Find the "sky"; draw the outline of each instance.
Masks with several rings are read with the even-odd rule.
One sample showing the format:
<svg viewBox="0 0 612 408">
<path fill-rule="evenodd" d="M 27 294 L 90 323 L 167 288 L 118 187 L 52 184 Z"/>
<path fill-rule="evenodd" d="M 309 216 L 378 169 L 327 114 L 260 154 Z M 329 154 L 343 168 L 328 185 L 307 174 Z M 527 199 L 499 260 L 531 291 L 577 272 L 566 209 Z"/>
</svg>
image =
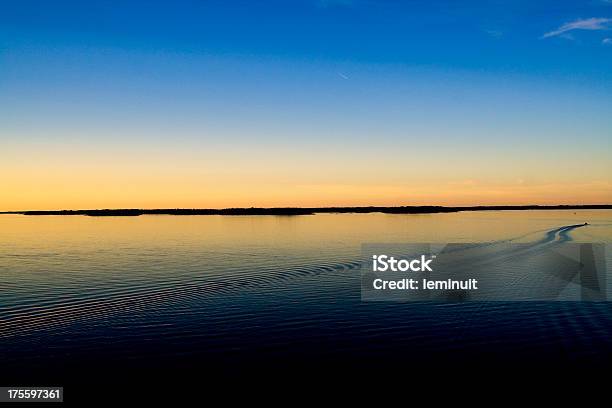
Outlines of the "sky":
<svg viewBox="0 0 612 408">
<path fill-rule="evenodd" d="M 111 208 L 210 208 L 268 206 L 571 204 L 612 203 L 612 0 L 558 1 L 394 1 L 354 0 L 113 2 L 109 1 L 23 1 L 0 1 L 0 210 Z"/>
</svg>

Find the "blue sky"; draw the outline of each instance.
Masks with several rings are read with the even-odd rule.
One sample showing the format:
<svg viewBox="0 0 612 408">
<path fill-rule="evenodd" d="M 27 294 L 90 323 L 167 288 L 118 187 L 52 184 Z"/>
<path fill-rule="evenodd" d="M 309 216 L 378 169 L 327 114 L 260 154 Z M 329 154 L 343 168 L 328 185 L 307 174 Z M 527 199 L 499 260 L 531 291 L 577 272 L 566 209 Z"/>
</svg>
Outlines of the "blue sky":
<svg viewBox="0 0 612 408">
<path fill-rule="evenodd" d="M 445 105 L 482 88 L 481 104 L 488 105 L 491 92 L 500 97 L 517 86 L 548 94 L 553 101 L 592 91 L 595 105 L 608 95 L 612 84 L 612 45 L 606 42 L 612 35 L 609 22 L 591 23 L 592 30 L 575 28 L 544 38 L 567 24 L 596 19 L 612 19 L 612 2 L 606 0 L 573 2 L 490 1 L 486 2 L 314 0 L 271 2 L 127 2 L 126 6 L 111 2 L 4 2 L 0 14 L 0 79 L 6 104 L 15 104 L 11 116 L 17 118 L 47 99 L 54 99 L 56 108 L 74 103 L 84 116 L 122 116 L 112 112 L 118 99 L 131 106 L 138 104 L 142 107 L 125 113 L 147 115 L 158 110 L 178 110 L 187 115 L 190 107 L 214 105 L 223 117 L 241 108 L 235 99 L 256 98 L 258 102 L 246 112 L 262 118 L 260 110 L 281 114 L 292 107 L 285 104 L 286 95 L 299 93 L 302 103 L 294 107 L 298 115 L 307 111 L 312 100 L 317 115 L 324 115 L 330 104 L 342 113 L 340 105 L 350 109 L 350 100 L 363 101 L 370 89 L 379 98 L 399 98 L 396 91 L 404 85 L 414 90 L 414 98 L 438 99 Z M 39 113 L 57 117 L 58 112 L 48 107 Z M 433 85 L 431 92 L 415 90 Z M 57 88 L 66 96 L 58 100 Z M 222 112 L 226 100 L 229 112 Z M 288 120 L 296 119 L 287 111 Z M 496 89 L 501 79 L 502 90 Z"/>
<path fill-rule="evenodd" d="M 385 63 L 420 64 L 451 68 L 514 70 L 530 72 L 572 73 L 577 67 L 591 74 L 609 72 L 610 62 L 600 60 L 606 50 L 601 49 L 602 41 L 611 35 L 605 28 L 610 24 L 600 23 L 601 30 L 585 30 L 589 24 L 570 29 L 545 41 L 536 41 L 567 24 L 582 20 L 611 18 L 612 2 L 604 0 L 568 1 L 462 1 L 390 1 L 354 0 L 252 1 L 131 2 L 93 1 L 55 2 L 27 1 L 2 2 L 2 44 L 7 48 L 34 46 L 115 48 L 153 52 L 205 53 L 218 55 L 284 58 L 331 61 L 351 61 Z M 568 47 L 574 54 L 568 56 Z"/>
<path fill-rule="evenodd" d="M 580 177 L 587 182 L 609 182 L 612 129 L 612 1 L 377 1 L 367 0 L 110 2 L 24 1 L 0 3 L 0 131 L 6 162 L 29 152 L 50 162 L 58 146 L 74 149 L 81 158 L 100 151 L 151 149 L 179 160 L 189 151 L 226 157 L 233 174 L 284 171 L 283 165 L 255 168 L 240 164 L 240 159 L 254 151 L 265 157 L 274 153 L 298 159 L 307 153 L 346 161 L 391 149 L 398 158 L 413 154 L 452 157 L 460 153 L 474 161 L 500 154 L 506 166 L 457 164 L 457 176 L 462 180 L 479 180 L 483 174 L 498 174 L 497 183 L 530 177 L 538 166 L 513 167 L 512 161 L 540 162 L 538 184 Z M 548 174 L 552 165 L 575 155 L 588 157 L 588 166 Z M 409 185 L 415 171 L 389 165 L 381 172 L 381 178 L 397 177 L 398 185 Z M 346 175 L 330 164 L 329 171 L 335 183 L 357 183 L 358 171 Z M 438 165 L 441 179 L 447 169 Z M 220 171 L 211 166 L 209 174 Z"/>
</svg>

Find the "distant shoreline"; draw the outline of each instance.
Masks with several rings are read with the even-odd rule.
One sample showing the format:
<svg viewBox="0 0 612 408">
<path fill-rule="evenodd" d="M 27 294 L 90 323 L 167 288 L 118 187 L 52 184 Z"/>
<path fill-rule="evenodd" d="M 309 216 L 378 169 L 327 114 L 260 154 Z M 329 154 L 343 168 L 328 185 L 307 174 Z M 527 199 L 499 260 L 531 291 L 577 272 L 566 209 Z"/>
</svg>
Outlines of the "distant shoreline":
<svg viewBox="0 0 612 408">
<path fill-rule="evenodd" d="M 358 213 L 413 214 L 449 213 L 467 211 L 491 211 L 514 210 L 574 210 L 597 209 L 612 209 L 612 204 L 604 205 L 533 205 L 511 206 L 459 206 L 455 207 L 435 206 L 407 206 L 385 207 L 372 206 L 366 207 L 319 207 L 303 208 L 293 207 L 271 208 L 237 208 L 215 209 L 109 209 L 75 210 L 29 211 L 12 211 L 0 212 L 0 214 L 45 215 L 75 215 L 98 216 L 129 216 L 152 215 L 270 215 L 284 216 L 311 215 L 321 213 Z"/>
</svg>

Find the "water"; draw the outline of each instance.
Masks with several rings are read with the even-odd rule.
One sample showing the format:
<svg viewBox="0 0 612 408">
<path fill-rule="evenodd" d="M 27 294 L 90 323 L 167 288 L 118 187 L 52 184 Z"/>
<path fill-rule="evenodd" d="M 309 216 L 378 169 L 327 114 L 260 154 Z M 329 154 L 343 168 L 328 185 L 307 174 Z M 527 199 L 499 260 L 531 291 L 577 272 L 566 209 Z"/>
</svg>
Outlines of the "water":
<svg viewBox="0 0 612 408">
<path fill-rule="evenodd" d="M 3 383 L 19 381 L 79 382 L 97 375 L 107 378 L 189 370 L 197 370 L 202 375 L 235 375 L 277 369 L 322 374 L 328 369 L 359 370 L 445 362 L 501 364 L 607 363 L 612 355 L 612 307 L 610 303 L 542 302 L 389 303 L 361 303 L 359 271 L 360 247 L 363 242 L 534 242 L 540 240 L 612 243 L 612 210 L 590 211 L 523 211 L 477 212 L 423 215 L 333 214 L 287 217 L 261 216 L 165 216 L 109 217 L 1 215 L 0 222 L 0 357 Z M 591 225 L 566 231 L 558 228 L 587 221 Z"/>
</svg>

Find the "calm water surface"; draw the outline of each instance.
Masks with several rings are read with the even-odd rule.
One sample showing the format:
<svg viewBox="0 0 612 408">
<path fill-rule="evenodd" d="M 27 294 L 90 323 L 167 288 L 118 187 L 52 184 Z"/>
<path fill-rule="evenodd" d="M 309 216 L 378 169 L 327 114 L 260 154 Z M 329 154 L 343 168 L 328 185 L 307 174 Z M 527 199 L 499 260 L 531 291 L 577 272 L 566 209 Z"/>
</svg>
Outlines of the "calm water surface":
<svg viewBox="0 0 612 408">
<path fill-rule="evenodd" d="M 422 215 L 334 214 L 288 217 L 264 216 L 160 216 L 120 217 L 42 216 L 0 215 L 0 356 L 4 378 L 77 378 L 94 369 L 123 372 L 194 367 L 233 375 L 265 364 L 270 367 L 340 363 L 356 366 L 398 364 L 408 361 L 493 361 L 536 362 L 607 362 L 612 356 L 612 306 L 608 303 L 583 303 L 569 302 L 365 303 L 360 300 L 359 260 L 362 242 L 532 242 L 565 225 L 589 222 L 588 226 L 574 230 L 565 238 L 580 242 L 612 242 L 612 210 L 591 211 L 506 211 Z M 606 265 L 612 265 L 609 252 Z"/>
</svg>

